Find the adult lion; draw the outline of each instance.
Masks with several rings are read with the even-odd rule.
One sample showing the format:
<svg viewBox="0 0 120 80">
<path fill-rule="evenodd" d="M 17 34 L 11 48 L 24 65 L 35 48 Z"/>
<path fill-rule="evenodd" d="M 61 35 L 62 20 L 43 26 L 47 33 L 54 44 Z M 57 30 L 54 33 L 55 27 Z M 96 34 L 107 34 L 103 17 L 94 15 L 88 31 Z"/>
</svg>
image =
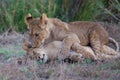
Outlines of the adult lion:
<svg viewBox="0 0 120 80">
<path fill-rule="evenodd" d="M 30 31 L 29 33 L 33 41 L 32 47 L 30 48 L 34 48 L 41 47 L 39 46 L 43 44 L 42 43 L 46 44 L 55 40 L 64 42 L 62 43 L 63 45 L 60 53 L 64 55 L 68 55 L 68 51 L 69 52 L 72 45 L 76 45 L 77 46 L 75 47 L 79 49 L 74 49 L 75 50 L 78 52 L 78 51 L 84 55 L 86 56 L 88 56 L 84 54 L 89 54 L 89 52 L 85 50 L 82 50 L 82 47 L 85 46 L 91 46 L 91 47 L 94 52 L 96 56 L 95 59 L 98 59 L 98 57 L 101 53 L 113 55 L 116 55 L 117 53 L 116 51 L 120 51 L 119 50 L 119 48 L 118 43 L 115 43 L 117 47 L 117 50 L 115 51 L 111 48 L 107 46 L 107 48 L 102 47 L 110 42 L 109 41 L 115 42 L 115 40 L 111 38 L 110 39 L 107 32 L 102 26 L 102 25 L 96 22 L 78 21 L 74 22 L 66 23 L 58 19 L 54 18 L 49 18 L 43 13 L 41 17 L 42 18 L 34 18 L 30 15 L 32 14 L 28 14 L 25 19 L 26 24 L 27 24 Z M 112 52 L 109 51 L 111 50 Z"/>
</svg>

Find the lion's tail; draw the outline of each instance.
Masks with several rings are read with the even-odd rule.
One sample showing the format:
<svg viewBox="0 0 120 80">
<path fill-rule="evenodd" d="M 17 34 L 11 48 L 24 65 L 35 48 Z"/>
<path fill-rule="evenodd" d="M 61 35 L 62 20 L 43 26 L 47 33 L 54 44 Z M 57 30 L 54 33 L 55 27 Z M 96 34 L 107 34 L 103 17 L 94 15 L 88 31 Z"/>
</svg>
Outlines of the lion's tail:
<svg viewBox="0 0 120 80">
<path fill-rule="evenodd" d="M 111 37 L 109 37 L 109 42 L 114 44 L 116 47 L 116 51 L 119 52 L 119 45 L 117 41 Z"/>
</svg>

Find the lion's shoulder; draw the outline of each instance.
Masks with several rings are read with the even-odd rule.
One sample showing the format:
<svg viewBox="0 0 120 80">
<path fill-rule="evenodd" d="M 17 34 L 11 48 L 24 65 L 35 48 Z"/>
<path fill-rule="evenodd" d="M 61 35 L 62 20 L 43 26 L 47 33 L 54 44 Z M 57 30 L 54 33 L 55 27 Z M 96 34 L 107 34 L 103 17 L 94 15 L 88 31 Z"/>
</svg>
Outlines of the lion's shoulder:
<svg viewBox="0 0 120 80">
<path fill-rule="evenodd" d="M 69 29 L 68 26 L 69 25 L 65 22 L 64 22 L 57 18 L 49 18 L 50 23 L 51 23 L 56 27 L 54 28 L 59 28 L 67 30 Z"/>
</svg>

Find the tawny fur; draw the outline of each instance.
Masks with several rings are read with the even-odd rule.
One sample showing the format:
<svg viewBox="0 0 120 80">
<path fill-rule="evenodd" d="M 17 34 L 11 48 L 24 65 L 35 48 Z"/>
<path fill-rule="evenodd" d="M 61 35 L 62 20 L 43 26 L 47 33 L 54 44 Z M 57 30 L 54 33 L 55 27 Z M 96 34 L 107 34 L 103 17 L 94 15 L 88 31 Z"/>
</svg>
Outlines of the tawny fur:
<svg viewBox="0 0 120 80">
<path fill-rule="evenodd" d="M 48 62 L 46 61 L 53 62 L 57 59 L 60 59 L 59 51 L 62 46 L 62 42 L 58 41 L 53 41 L 55 42 L 52 42 L 41 48 L 35 48 L 31 50 L 28 51 L 27 54 L 30 59 L 35 60 L 42 60 L 44 62 Z M 79 54 L 73 51 L 71 52 L 70 50 L 69 54 L 69 58 L 67 55 L 65 58 L 68 58 L 74 61 L 82 62 L 80 61 L 82 61 L 84 56 L 81 54 Z"/>
<path fill-rule="evenodd" d="M 60 58 L 61 56 L 59 53 L 59 51 L 62 47 L 62 42 L 60 41 L 54 41 L 50 43 L 49 43 L 41 48 L 37 48 L 31 49 L 27 51 L 27 55 L 30 59 L 35 60 L 42 60 L 44 62 L 48 62 L 46 61 L 52 62 L 56 61 L 55 60 Z M 79 49 L 79 47 L 78 47 L 77 47 L 77 52 L 74 52 L 73 50 L 76 49 L 76 44 L 77 45 L 77 46 L 80 46 L 76 43 L 72 45 L 72 51 L 71 51 L 69 51 L 69 57 L 66 56 L 65 58 L 68 58 L 74 61 L 76 61 L 80 62 L 84 59 L 87 58 L 94 59 L 92 58 L 96 57 L 93 50 L 89 47 L 87 47 L 83 46 L 82 49 L 80 49 L 81 50 L 83 50 L 81 51 L 85 50 L 89 52 L 89 54 L 85 54 L 79 53 Z M 110 55 L 102 53 L 100 54 L 99 55 L 99 60 L 108 59 L 114 59 L 119 57 L 120 55 Z M 103 46 L 105 50 L 113 50 L 108 48 L 110 47 L 108 47 L 104 45 L 105 46 Z"/>
<path fill-rule="evenodd" d="M 30 32 L 31 37 L 33 41 L 33 45 L 32 46 L 36 48 L 41 47 L 39 46 L 43 43 L 46 44 L 56 40 L 61 41 L 62 41 L 62 48 L 60 52 L 63 56 L 64 55 L 68 56 L 69 54 L 70 49 L 75 42 L 79 43 L 79 47 L 80 49 L 84 46 L 91 46 L 91 47 L 95 54 L 95 56 L 99 56 L 102 53 L 106 54 L 110 54 L 115 55 L 116 53 L 117 52 L 112 49 L 113 52 L 108 51 L 112 48 L 109 48 L 109 50 L 103 49 L 104 47 L 102 46 L 106 45 L 108 48 L 107 44 L 109 43 L 109 37 L 107 32 L 102 26 L 102 25 L 96 22 L 77 21 L 76 22 L 66 23 L 58 19 L 54 18 L 47 18 L 46 14 L 43 14 L 40 19 L 38 18 L 34 18 L 30 15 L 29 17 L 26 17 L 26 24 L 29 26 Z M 84 52 L 80 50 L 79 52 L 85 55 L 85 56 L 89 56 L 87 55 L 90 54 L 88 51 L 84 50 Z"/>
<path fill-rule="evenodd" d="M 45 59 L 48 59 L 48 61 L 55 61 L 55 59 L 59 59 L 61 55 L 58 54 L 60 50 L 62 47 L 62 42 L 58 41 L 55 41 L 50 43 L 46 45 L 41 47 L 42 48 L 36 48 L 26 47 L 26 45 L 27 45 L 31 46 L 32 42 L 31 38 L 28 33 L 25 33 L 24 35 L 23 44 L 23 48 L 26 52 L 27 57 L 33 60 L 38 60 L 43 58 L 45 63 L 47 60 Z M 79 61 L 79 62 L 83 59 L 82 56 L 83 58 L 82 54 L 79 54 L 73 51 L 69 51 L 69 57 L 67 55 L 66 58 L 68 58 L 72 59 L 74 61 Z"/>
</svg>

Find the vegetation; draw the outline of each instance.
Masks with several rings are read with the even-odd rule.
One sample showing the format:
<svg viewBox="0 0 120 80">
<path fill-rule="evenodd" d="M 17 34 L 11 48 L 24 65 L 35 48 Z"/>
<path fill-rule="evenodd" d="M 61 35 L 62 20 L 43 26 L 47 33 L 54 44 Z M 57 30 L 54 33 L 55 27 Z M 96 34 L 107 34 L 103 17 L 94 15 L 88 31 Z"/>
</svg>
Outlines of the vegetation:
<svg viewBox="0 0 120 80">
<path fill-rule="evenodd" d="M 100 20 L 105 21 L 113 21 L 117 23 L 120 21 L 120 14 L 119 16 L 120 10 L 120 1 L 116 0 L 0 0 L 0 23 L 1 27 L 0 28 L 0 32 L 2 32 L 8 29 L 13 29 L 17 31 L 24 32 L 26 29 L 24 21 L 24 17 L 29 13 L 30 13 L 35 17 L 40 17 L 43 12 L 47 14 L 49 17 L 53 17 L 60 18 L 62 20 L 67 22 L 72 21 L 79 20 L 92 21 L 96 21 Z"/>
</svg>

